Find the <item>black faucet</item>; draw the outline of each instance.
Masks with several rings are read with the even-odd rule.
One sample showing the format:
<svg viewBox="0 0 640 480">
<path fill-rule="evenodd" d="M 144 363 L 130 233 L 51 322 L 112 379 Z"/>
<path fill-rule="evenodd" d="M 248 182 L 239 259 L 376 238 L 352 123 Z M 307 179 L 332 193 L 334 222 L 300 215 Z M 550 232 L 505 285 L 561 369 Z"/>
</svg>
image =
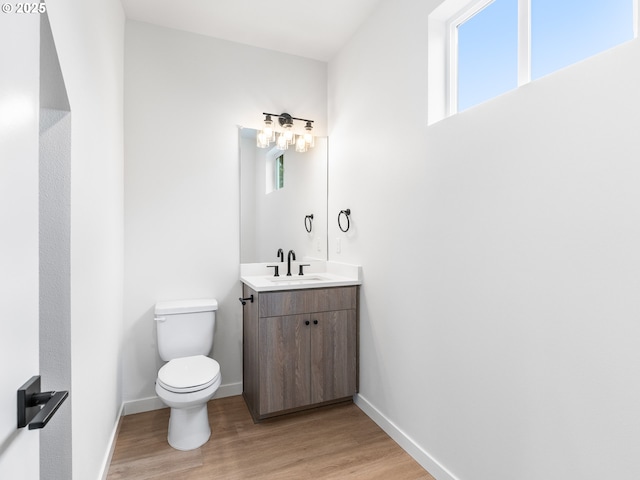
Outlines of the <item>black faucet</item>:
<svg viewBox="0 0 640 480">
<path fill-rule="evenodd" d="M 292 250 L 291 249 L 288 253 L 287 260 L 287 276 L 291 276 L 291 259 L 296 260 L 295 252 Z"/>
<path fill-rule="evenodd" d="M 284 253 L 282 249 L 283 248 L 279 248 L 277 252 L 277 256 L 279 257 L 281 262 L 284 262 Z"/>
</svg>

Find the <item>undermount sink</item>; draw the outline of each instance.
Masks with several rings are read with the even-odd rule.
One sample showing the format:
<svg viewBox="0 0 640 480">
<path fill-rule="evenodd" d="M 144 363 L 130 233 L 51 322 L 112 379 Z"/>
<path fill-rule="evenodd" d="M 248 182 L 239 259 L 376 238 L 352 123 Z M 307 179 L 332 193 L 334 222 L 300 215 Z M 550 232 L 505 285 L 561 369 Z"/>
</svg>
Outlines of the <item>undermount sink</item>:
<svg viewBox="0 0 640 480">
<path fill-rule="evenodd" d="M 315 275 L 307 275 L 301 276 L 297 275 L 295 276 L 285 276 L 273 277 L 269 278 L 269 281 L 276 283 L 302 282 L 322 281 L 327 279 L 321 276 Z"/>
</svg>

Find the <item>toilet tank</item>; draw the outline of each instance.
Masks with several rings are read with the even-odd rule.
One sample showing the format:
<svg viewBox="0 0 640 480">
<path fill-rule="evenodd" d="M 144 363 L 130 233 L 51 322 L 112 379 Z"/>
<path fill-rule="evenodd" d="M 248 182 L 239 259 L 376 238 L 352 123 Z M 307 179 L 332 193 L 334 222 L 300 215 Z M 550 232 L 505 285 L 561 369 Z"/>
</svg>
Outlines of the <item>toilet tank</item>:
<svg viewBox="0 0 640 480">
<path fill-rule="evenodd" d="M 215 317 L 218 306 L 216 299 L 198 299 L 196 300 L 185 300 L 165 302 L 160 302 L 155 305 L 154 316 L 157 328 L 158 351 L 161 358 L 166 361 L 182 357 L 197 355 L 209 355 L 213 345 Z"/>
</svg>

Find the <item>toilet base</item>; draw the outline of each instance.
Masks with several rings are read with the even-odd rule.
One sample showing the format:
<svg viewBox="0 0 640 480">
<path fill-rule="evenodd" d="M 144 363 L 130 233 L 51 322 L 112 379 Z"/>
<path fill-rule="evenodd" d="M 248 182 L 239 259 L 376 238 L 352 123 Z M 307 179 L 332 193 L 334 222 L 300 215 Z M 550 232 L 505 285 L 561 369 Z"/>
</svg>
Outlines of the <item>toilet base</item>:
<svg viewBox="0 0 640 480">
<path fill-rule="evenodd" d="M 208 419 L 207 403 L 187 408 L 171 408 L 168 431 L 168 443 L 175 449 L 184 451 L 196 449 L 205 444 L 210 439 L 211 431 Z"/>
<path fill-rule="evenodd" d="M 156 381 L 156 392 L 158 396 L 170 409 L 170 415 L 168 431 L 168 442 L 170 446 L 178 450 L 193 450 L 205 444 L 211 436 L 207 407 L 207 403 L 215 394 L 221 383 L 221 376 L 218 374 L 207 388 L 193 392 L 178 393 L 165 389 L 160 383 Z"/>
</svg>

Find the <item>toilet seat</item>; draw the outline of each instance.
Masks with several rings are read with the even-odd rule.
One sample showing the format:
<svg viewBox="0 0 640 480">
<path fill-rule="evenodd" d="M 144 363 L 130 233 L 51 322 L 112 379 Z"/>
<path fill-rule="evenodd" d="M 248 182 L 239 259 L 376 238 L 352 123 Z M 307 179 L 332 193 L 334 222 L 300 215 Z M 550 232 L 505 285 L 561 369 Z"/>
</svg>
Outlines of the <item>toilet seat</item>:
<svg viewBox="0 0 640 480">
<path fill-rule="evenodd" d="M 220 367 L 217 361 L 203 355 L 198 355 L 194 356 L 177 358 L 170 361 L 159 370 L 157 380 L 158 384 L 168 391 L 176 393 L 188 393 L 195 392 L 206 389 L 216 382 L 220 376 Z"/>
</svg>

